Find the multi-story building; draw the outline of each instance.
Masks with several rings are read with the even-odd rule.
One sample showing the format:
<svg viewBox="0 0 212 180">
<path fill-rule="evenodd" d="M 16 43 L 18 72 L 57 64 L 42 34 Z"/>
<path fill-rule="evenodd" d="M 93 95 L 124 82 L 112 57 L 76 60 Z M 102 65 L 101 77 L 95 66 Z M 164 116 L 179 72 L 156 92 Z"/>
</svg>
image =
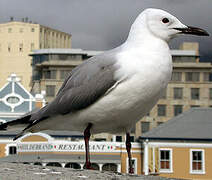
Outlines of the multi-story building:
<svg viewBox="0 0 212 180">
<path fill-rule="evenodd" d="M 203 63 L 199 62 L 199 52 L 197 43 L 185 43 L 181 46 L 182 50 L 172 50 L 173 62 L 173 71 L 172 78 L 166 90 L 161 98 L 148 115 L 136 124 L 136 137 L 137 137 L 153 128 L 187 110 L 193 107 L 212 107 L 212 83 L 210 80 L 210 76 L 212 69 L 211 63 Z"/>
<path fill-rule="evenodd" d="M 71 35 L 67 33 L 34 23 L 28 22 L 26 20 L 22 22 L 12 21 L 5 23 L 0 24 L 0 83 L 0 87 L 4 85 L 8 76 L 12 73 L 18 74 L 16 75 L 21 78 L 21 82 L 26 89 L 29 90 L 31 89 L 31 79 L 32 73 L 31 62 L 31 58 L 29 55 L 34 49 L 49 48 L 71 48 Z"/>
</svg>

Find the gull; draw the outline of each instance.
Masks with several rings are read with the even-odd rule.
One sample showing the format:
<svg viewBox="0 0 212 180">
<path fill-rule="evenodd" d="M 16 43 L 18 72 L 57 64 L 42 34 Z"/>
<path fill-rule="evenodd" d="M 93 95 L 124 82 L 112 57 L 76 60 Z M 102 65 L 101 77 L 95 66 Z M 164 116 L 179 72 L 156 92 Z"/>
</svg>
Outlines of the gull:
<svg viewBox="0 0 212 180">
<path fill-rule="evenodd" d="M 60 130 L 79 131 L 84 132 L 84 136 L 86 155 L 86 168 L 91 169 L 89 146 L 90 135 L 92 134 L 105 132 L 114 134 L 121 133 L 126 133 L 126 149 L 128 154 L 129 164 L 129 173 L 133 173 L 131 157 L 131 152 L 130 131 L 133 126 L 152 109 L 159 99 L 171 78 L 172 72 L 172 59 L 168 43 L 174 37 L 181 34 L 190 34 L 202 36 L 206 36 L 210 35 L 204 30 L 199 28 L 184 25 L 175 17 L 164 10 L 149 8 L 141 13 L 136 19 L 132 25 L 127 39 L 123 44 L 116 48 L 90 58 L 72 70 L 64 82 L 53 101 L 39 110 L 33 111 L 18 119 L 0 125 L 0 129 L 4 129 L 21 124 L 25 125 L 24 130 L 13 139 L 15 140 L 27 132 L 38 132 L 44 130 Z"/>
</svg>

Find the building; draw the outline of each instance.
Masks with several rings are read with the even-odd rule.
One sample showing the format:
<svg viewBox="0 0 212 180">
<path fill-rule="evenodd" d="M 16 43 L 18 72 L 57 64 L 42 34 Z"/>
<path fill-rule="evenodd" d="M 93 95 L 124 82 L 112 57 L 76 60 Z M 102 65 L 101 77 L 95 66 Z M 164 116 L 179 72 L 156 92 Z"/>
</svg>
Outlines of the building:
<svg viewBox="0 0 212 180">
<path fill-rule="evenodd" d="M 143 167 L 143 171 L 146 175 L 151 174 L 172 178 L 193 179 L 212 179 L 212 112 L 212 108 L 193 108 L 173 118 L 167 122 L 157 127 L 142 135 L 138 140 L 143 144 L 144 152 Z"/>
<path fill-rule="evenodd" d="M 21 22 L 15 21 L 14 22 L 12 18 L 12 21 L 5 23 L 0 24 L 0 83 L 0 87 L 4 85 L 6 80 L 11 73 L 15 73 L 19 77 L 21 78 L 21 82 L 25 88 L 29 91 L 31 86 L 31 79 L 32 73 L 31 62 L 31 58 L 29 55 L 34 49 L 49 48 L 71 48 L 71 35 L 67 33 L 62 32 L 36 23 L 28 22 L 28 19 L 25 19 Z"/>
<path fill-rule="evenodd" d="M 11 74 L 7 80 L 8 82 L 1 88 L 0 89 L 0 122 L 2 123 L 4 122 L 13 120 L 36 108 L 40 108 L 44 106 L 45 102 L 44 98 L 42 94 L 37 94 L 33 96 L 26 90 L 20 82 L 20 78 L 15 75 L 17 74 Z"/>
<path fill-rule="evenodd" d="M 197 43 L 183 43 L 181 46 L 182 50 L 171 50 L 172 55 L 173 59 L 173 71 L 172 78 L 166 90 L 158 102 L 149 113 L 149 114 L 136 124 L 136 137 L 138 137 L 142 134 L 174 117 L 181 113 L 194 107 L 212 107 L 212 83 L 210 80 L 210 75 L 212 71 L 212 67 L 211 63 L 199 62 L 199 52 Z"/>
<path fill-rule="evenodd" d="M 3 140 L 0 132 L 0 158 L 0 162 L 13 162 L 33 164 L 37 165 L 46 166 L 71 167 L 77 169 L 83 169 L 85 161 L 85 148 L 84 141 L 76 141 L 64 140 L 60 138 L 56 139 L 49 135 L 45 133 L 41 133 L 27 134 L 16 141 L 15 142 L 11 140 L 11 137 Z M 117 172 L 128 173 L 128 158 L 124 143 L 104 142 L 98 142 L 90 141 L 90 148 L 92 167 L 97 170 L 112 171 Z M 141 147 L 139 143 L 132 143 L 132 157 L 134 169 L 135 174 L 141 174 L 142 164 L 142 152 Z M 9 136 L 9 132 L 7 135 Z M 57 137 L 57 135 L 54 136 Z"/>
</svg>

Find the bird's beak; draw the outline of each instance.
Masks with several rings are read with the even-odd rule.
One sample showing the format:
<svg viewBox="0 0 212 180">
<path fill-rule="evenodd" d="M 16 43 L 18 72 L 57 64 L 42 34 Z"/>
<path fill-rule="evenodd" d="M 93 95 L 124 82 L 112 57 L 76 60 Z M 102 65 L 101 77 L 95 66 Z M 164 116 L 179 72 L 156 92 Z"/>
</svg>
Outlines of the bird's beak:
<svg viewBox="0 0 212 180">
<path fill-rule="evenodd" d="M 184 34 L 188 34 L 200 36 L 209 36 L 209 34 L 204 30 L 200 28 L 189 26 L 188 26 L 184 28 L 173 28 L 176 30 L 181 31 L 178 33 Z"/>
</svg>

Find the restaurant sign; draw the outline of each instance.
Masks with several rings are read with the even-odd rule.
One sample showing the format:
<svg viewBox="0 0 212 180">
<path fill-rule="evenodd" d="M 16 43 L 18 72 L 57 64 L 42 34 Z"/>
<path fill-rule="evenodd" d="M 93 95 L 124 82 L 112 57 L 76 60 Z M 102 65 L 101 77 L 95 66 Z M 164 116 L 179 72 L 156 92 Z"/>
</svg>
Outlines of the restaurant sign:
<svg viewBox="0 0 212 180">
<path fill-rule="evenodd" d="M 52 151 L 71 152 L 84 152 L 85 150 L 85 146 L 84 142 L 78 142 L 56 143 L 24 143 L 26 142 L 17 144 L 17 151 L 20 152 L 48 152 Z M 108 143 L 98 142 L 91 142 L 89 146 L 90 153 L 91 152 L 110 152 L 116 150 L 116 144 L 114 143 L 106 142 Z"/>
</svg>

